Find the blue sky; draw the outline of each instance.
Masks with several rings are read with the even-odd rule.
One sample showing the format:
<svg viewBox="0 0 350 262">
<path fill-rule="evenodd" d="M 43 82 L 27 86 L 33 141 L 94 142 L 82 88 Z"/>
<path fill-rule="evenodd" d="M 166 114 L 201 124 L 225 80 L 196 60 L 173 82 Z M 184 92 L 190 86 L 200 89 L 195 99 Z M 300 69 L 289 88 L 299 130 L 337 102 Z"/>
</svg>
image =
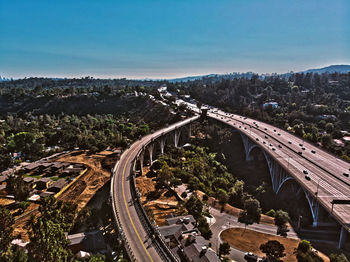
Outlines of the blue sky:
<svg viewBox="0 0 350 262">
<path fill-rule="evenodd" d="M 0 75 L 8 77 L 43 76 L 71 77 L 88 76 L 98 77 L 161 78 L 216 73 L 253 71 L 258 73 L 296 71 L 333 64 L 350 64 L 350 0 L 344 0 L 143 0 L 55 0 L 38 0 L 32 1 L 0 0 Z"/>
</svg>

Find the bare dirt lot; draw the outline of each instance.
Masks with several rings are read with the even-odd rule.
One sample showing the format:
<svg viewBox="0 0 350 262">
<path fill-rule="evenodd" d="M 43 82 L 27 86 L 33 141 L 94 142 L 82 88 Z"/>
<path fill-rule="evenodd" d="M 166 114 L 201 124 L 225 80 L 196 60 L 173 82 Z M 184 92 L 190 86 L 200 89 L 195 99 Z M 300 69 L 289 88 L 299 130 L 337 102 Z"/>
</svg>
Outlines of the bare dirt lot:
<svg viewBox="0 0 350 262">
<path fill-rule="evenodd" d="M 144 206 L 149 208 L 152 212 L 156 221 L 157 225 L 165 225 L 166 223 L 165 219 L 167 215 L 172 214 L 179 214 L 183 211 L 179 207 L 179 203 L 175 196 L 170 193 L 167 189 L 162 189 L 156 190 L 155 186 L 156 182 L 155 182 L 154 178 L 147 177 L 148 168 L 144 168 L 143 175 L 136 178 L 136 185 L 139 190 L 141 194 L 141 201 Z M 152 197 L 149 196 L 152 195 Z"/>
<path fill-rule="evenodd" d="M 83 164 L 88 167 L 88 170 L 64 192 L 57 198 L 64 201 L 72 201 L 77 203 L 79 210 L 85 206 L 93 197 L 97 191 L 107 183 L 110 179 L 110 171 L 118 159 L 118 156 L 109 151 L 105 151 L 92 155 L 88 155 L 86 151 L 79 152 L 73 152 L 59 157 L 56 161 L 75 163 Z M 38 215 L 39 213 L 37 209 L 38 204 L 33 203 L 26 209 L 25 213 L 15 218 L 14 231 L 14 236 L 20 234 L 22 239 L 28 240 L 28 234 L 26 226 L 25 226 L 31 215 Z"/>
<path fill-rule="evenodd" d="M 99 189 L 106 183 L 110 180 L 110 169 L 113 167 L 117 160 L 117 156 L 112 153 L 113 152 L 105 151 L 97 154 L 89 155 L 88 156 L 87 152 L 81 152 L 81 154 L 72 153 L 59 158 L 58 161 L 83 164 L 88 167 L 87 172 L 78 179 L 74 184 L 58 197 L 58 199 L 66 201 L 72 201 L 78 204 L 78 208 L 79 210 L 85 206 Z"/>
<path fill-rule="evenodd" d="M 232 228 L 224 230 L 221 234 L 221 239 L 226 242 L 227 242 L 233 247 L 243 251 L 249 251 L 254 253 L 260 256 L 264 256 L 264 253 L 261 252 L 259 248 L 261 244 L 265 243 L 270 240 L 276 240 L 283 244 L 285 248 L 286 257 L 284 257 L 283 261 L 288 262 L 296 262 L 297 260 L 293 253 L 295 248 L 297 247 L 300 240 L 296 239 L 288 238 L 266 234 L 254 231 L 248 229 L 238 228 Z M 329 262 L 328 257 L 321 253 L 318 254 L 323 258 L 325 262 Z"/>
</svg>

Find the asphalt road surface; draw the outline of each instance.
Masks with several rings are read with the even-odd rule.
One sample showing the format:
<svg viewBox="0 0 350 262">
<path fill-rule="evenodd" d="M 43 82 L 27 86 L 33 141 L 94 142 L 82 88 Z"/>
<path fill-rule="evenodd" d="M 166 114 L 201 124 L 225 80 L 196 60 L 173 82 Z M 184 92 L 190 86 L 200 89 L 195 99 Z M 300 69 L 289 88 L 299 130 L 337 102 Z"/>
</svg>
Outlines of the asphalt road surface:
<svg viewBox="0 0 350 262">
<path fill-rule="evenodd" d="M 212 107 L 208 112 L 208 117 L 215 119 L 233 127 L 243 133 L 263 149 L 271 156 L 308 192 L 331 214 L 348 231 L 350 231 L 350 204 L 335 204 L 332 210 L 332 200 L 350 200 L 350 178 L 343 174 L 350 174 L 350 164 L 339 158 L 322 150 L 322 149 L 288 132 L 268 124 L 249 118 L 234 114 L 227 113 Z M 187 104 L 194 112 L 199 112 L 195 105 L 188 103 Z M 310 180 L 305 179 L 305 170 Z"/>
<path fill-rule="evenodd" d="M 115 167 L 112 182 L 112 199 L 114 207 L 116 210 L 121 228 L 126 240 L 126 245 L 131 249 L 136 261 L 163 261 L 162 256 L 157 251 L 156 246 L 152 237 L 148 235 L 142 223 L 142 219 L 139 215 L 133 201 L 129 179 L 133 165 L 133 161 L 135 158 L 145 145 L 163 134 L 171 131 L 178 127 L 186 124 L 199 118 L 199 116 L 195 116 L 160 130 L 152 134 L 146 136 L 132 144 L 122 155 Z"/>
</svg>

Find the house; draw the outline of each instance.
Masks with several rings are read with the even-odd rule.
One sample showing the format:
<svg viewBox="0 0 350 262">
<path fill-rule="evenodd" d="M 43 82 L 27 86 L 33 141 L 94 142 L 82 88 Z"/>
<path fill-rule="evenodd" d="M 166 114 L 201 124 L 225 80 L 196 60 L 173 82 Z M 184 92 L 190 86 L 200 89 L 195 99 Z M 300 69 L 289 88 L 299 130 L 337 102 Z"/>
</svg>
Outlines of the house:
<svg viewBox="0 0 350 262">
<path fill-rule="evenodd" d="M 6 183 L 6 181 L 8 177 L 9 176 L 3 175 L 1 175 L 0 178 L 0 185 L 4 183 L 5 181 Z"/>
<path fill-rule="evenodd" d="M 263 109 L 265 109 L 269 107 L 270 105 L 272 109 L 278 108 L 278 103 L 276 102 L 267 102 L 269 103 L 264 103 L 263 105 Z"/>
<path fill-rule="evenodd" d="M 58 193 L 59 192 L 68 184 L 68 183 L 69 182 L 64 179 L 60 179 L 58 180 L 52 184 L 53 185 L 49 187 L 47 191 Z"/>
<path fill-rule="evenodd" d="M 6 195 L 7 194 L 6 189 L 6 185 L 0 185 L 0 194 L 2 195 Z"/>
<path fill-rule="evenodd" d="M 98 230 L 96 231 L 79 233 L 67 236 L 67 239 L 70 240 L 69 248 L 75 253 L 82 251 L 94 253 L 96 253 L 103 250 L 106 250 L 107 246 L 106 246 L 102 232 L 102 231 Z"/>
<path fill-rule="evenodd" d="M 78 175 L 85 170 L 85 166 L 81 164 L 73 164 L 75 165 L 70 165 L 62 171 L 62 175 L 65 176 Z"/>
<path fill-rule="evenodd" d="M 181 261 L 196 262 L 207 262 L 211 261 L 218 262 L 220 261 L 218 257 L 214 251 L 209 247 L 208 241 L 203 238 L 198 230 L 195 226 L 195 219 L 190 215 L 186 216 L 172 217 L 166 219 L 168 225 L 159 227 L 160 236 L 164 238 L 165 241 L 172 251 Z"/>
<path fill-rule="evenodd" d="M 31 185 L 32 188 L 35 188 L 36 186 L 37 179 L 33 177 L 24 177 L 23 180 L 25 183 Z"/>
<path fill-rule="evenodd" d="M 21 239 L 15 239 L 11 241 L 11 245 L 15 245 L 19 247 L 24 250 L 26 250 L 27 243 L 28 244 L 30 243 L 26 241 Z"/>
<path fill-rule="evenodd" d="M 41 193 L 40 194 L 40 198 L 45 198 L 46 197 L 55 195 L 55 192 L 46 191 Z"/>
<path fill-rule="evenodd" d="M 191 262 L 219 262 L 221 261 L 216 254 L 215 251 L 210 248 L 206 246 L 199 245 L 194 243 L 184 248 L 183 251 L 186 261 Z"/>
<path fill-rule="evenodd" d="M 39 190 L 47 189 L 53 182 L 50 178 L 44 178 L 46 177 L 39 179 L 36 181 L 36 188 Z"/>
</svg>

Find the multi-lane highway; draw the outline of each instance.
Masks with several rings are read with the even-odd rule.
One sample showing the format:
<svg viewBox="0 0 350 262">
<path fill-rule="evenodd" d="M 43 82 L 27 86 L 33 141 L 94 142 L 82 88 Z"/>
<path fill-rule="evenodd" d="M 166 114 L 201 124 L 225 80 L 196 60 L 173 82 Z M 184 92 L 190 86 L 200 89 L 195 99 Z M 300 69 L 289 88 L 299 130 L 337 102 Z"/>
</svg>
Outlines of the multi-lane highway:
<svg viewBox="0 0 350 262">
<path fill-rule="evenodd" d="M 175 129 L 185 125 L 199 118 L 199 116 L 193 117 L 177 123 L 146 136 L 132 144 L 127 150 L 123 152 L 120 159 L 114 168 L 111 186 L 111 192 L 113 208 L 113 211 L 124 240 L 128 252 L 132 260 L 141 261 L 166 261 L 167 254 L 162 249 L 162 245 L 156 241 L 158 239 L 148 232 L 142 212 L 138 209 L 133 195 L 131 181 L 130 177 L 132 172 L 134 160 L 147 144 L 151 142 L 155 139 Z"/>
<path fill-rule="evenodd" d="M 208 116 L 218 120 L 237 129 L 247 136 L 269 154 L 283 167 L 288 171 L 300 185 L 319 201 L 326 210 L 328 210 L 349 232 L 350 220 L 350 204 L 338 205 L 334 205 L 332 211 L 332 201 L 336 199 L 339 200 L 350 200 L 350 179 L 347 175 L 349 172 L 350 164 L 334 156 L 286 131 L 256 120 L 233 114 L 229 114 L 216 109 L 213 109 L 208 112 Z"/>
<path fill-rule="evenodd" d="M 350 231 L 350 205 L 346 204 L 332 206 L 332 200 L 350 200 L 350 179 L 347 175 L 350 171 L 350 164 L 334 156 L 286 131 L 256 120 L 234 114 L 226 113 L 217 109 L 208 110 L 208 117 L 218 120 L 238 130 L 248 137 L 264 150 L 276 161 L 315 199 L 340 223 L 345 230 Z M 130 179 L 134 161 L 142 150 L 150 143 L 167 133 L 198 119 L 198 115 L 165 128 L 146 136 L 132 144 L 130 148 L 125 151 L 114 168 L 111 189 L 113 208 L 116 219 L 127 249 L 133 260 L 140 261 L 167 261 L 163 243 L 157 243 L 157 238 L 150 233 L 145 224 L 144 214 L 136 206 L 133 197 L 133 187 Z M 194 111 L 199 113 L 199 109 L 190 104 L 186 104 Z"/>
</svg>

